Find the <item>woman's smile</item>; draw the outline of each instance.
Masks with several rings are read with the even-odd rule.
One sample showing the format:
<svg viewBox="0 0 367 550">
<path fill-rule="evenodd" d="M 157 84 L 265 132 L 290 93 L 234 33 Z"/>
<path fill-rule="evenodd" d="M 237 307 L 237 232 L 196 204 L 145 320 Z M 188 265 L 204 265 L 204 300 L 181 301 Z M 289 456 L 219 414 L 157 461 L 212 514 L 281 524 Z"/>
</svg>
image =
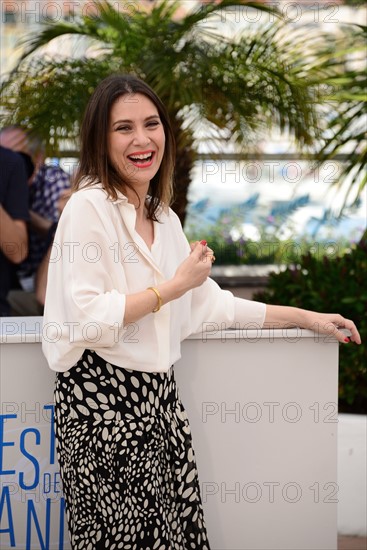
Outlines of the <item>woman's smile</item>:
<svg viewBox="0 0 367 550">
<path fill-rule="evenodd" d="M 155 151 L 151 150 L 139 152 L 132 153 L 131 155 L 127 155 L 131 163 L 138 168 L 146 168 L 151 166 L 153 161 L 153 158 L 155 154 Z"/>
</svg>

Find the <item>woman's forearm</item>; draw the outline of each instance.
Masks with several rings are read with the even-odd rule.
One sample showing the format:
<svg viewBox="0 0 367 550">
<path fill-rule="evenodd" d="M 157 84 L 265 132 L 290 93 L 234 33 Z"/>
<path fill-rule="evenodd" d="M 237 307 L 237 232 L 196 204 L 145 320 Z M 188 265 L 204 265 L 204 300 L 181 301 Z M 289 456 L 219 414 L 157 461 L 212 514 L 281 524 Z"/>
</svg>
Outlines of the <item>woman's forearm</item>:
<svg viewBox="0 0 367 550">
<path fill-rule="evenodd" d="M 263 327 L 266 328 L 274 327 L 275 328 L 280 328 L 289 327 L 290 325 L 297 326 L 302 328 L 306 328 L 307 320 L 307 311 L 299 308 L 287 306 L 271 305 L 266 305 L 266 313 Z"/>
<path fill-rule="evenodd" d="M 354 322 L 336 313 L 323 313 L 287 306 L 267 305 L 265 318 L 263 328 L 278 328 L 294 326 L 311 330 L 318 333 L 332 335 L 341 342 L 347 343 L 351 340 L 358 344 L 362 342 Z M 351 334 L 350 339 L 339 329 L 348 329 Z"/>
<path fill-rule="evenodd" d="M 134 294 L 127 295 L 126 297 L 124 319 L 124 325 L 135 322 L 147 315 L 153 312 L 153 311 L 159 304 L 158 298 L 155 292 L 149 288 L 145 290 Z M 172 300 L 179 298 L 182 294 L 180 291 L 178 286 L 173 279 L 171 280 L 160 284 L 155 287 L 161 298 L 161 307 Z"/>
</svg>

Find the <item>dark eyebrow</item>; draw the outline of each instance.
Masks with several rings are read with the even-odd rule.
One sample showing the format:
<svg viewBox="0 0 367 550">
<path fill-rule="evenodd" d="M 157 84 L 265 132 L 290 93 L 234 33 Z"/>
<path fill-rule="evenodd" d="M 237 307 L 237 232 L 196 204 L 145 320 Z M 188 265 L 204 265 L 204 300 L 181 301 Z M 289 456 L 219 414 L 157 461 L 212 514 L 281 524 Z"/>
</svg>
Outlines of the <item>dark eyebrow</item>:
<svg viewBox="0 0 367 550">
<path fill-rule="evenodd" d="M 134 124 L 133 123 L 133 121 L 128 119 L 122 119 L 114 122 L 113 125 L 124 123 Z M 160 120 L 160 118 L 158 114 L 156 115 L 151 115 L 147 117 L 144 121 L 144 122 L 147 121 L 154 119 L 156 119 Z"/>
</svg>

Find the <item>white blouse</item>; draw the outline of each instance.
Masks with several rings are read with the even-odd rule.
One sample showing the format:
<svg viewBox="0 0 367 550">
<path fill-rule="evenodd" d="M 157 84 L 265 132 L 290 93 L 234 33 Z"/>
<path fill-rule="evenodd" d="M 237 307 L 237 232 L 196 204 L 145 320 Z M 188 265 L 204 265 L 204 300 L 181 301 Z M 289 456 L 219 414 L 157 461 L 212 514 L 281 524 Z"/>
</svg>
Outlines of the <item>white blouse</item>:
<svg viewBox="0 0 367 550">
<path fill-rule="evenodd" d="M 64 209 L 57 228 L 50 261 L 45 305 L 42 348 L 50 367 L 56 371 L 67 371 L 80 359 L 85 349 L 91 349 L 111 364 L 134 370 L 155 372 L 168 370 L 180 357 L 180 343 L 191 334 L 209 330 L 230 328 L 240 323 L 241 328 L 250 323 L 261 328 L 265 317 L 266 304 L 235 298 L 231 292 L 222 290 L 210 277 L 199 287 L 189 291 L 180 298 L 163 305 L 159 312 L 148 314 L 137 322 L 123 326 L 125 296 L 159 284 L 173 277 L 179 264 L 190 254 L 190 247 L 177 216 L 172 210 L 160 211 L 159 222 L 154 222 L 154 242 L 150 250 L 135 229 L 136 215 L 135 208 L 121 192 L 115 201 L 108 197 L 100 183 L 77 191 L 72 195 Z"/>
</svg>

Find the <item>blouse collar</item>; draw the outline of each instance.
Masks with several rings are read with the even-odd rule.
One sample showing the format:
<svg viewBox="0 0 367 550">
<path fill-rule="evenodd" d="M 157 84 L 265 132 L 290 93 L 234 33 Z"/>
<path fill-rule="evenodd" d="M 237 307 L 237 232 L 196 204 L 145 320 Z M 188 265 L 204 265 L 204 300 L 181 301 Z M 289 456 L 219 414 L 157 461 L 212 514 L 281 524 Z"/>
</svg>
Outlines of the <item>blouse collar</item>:
<svg viewBox="0 0 367 550">
<path fill-rule="evenodd" d="M 126 204 L 128 201 L 128 199 L 120 190 L 116 189 L 115 190 L 117 197 L 116 199 L 110 196 L 100 181 L 96 180 L 95 182 L 92 182 L 86 178 L 84 179 L 86 180 L 82 180 L 80 184 L 79 189 L 85 189 L 90 188 L 95 189 L 99 189 L 103 190 L 106 196 L 106 199 L 111 201 L 117 204 L 125 202 Z"/>
</svg>

